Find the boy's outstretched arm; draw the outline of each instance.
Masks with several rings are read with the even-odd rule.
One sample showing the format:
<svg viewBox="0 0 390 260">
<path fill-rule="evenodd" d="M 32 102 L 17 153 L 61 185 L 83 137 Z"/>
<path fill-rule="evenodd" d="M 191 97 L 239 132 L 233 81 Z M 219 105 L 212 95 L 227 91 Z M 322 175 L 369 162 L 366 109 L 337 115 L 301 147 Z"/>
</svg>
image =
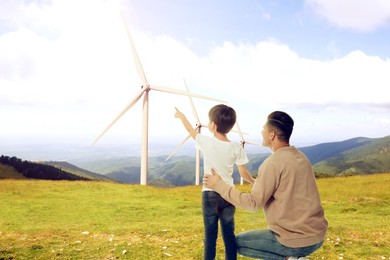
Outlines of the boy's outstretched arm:
<svg viewBox="0 0 390 260">
<path fill-rule="evenodd" d="M 187 120 L 186 116 L 175 107 L 176 113 L 175 112 L 175 117 L 180 119 L 181 120 L 183 125 L 188 132 L 194 140 L 198 133 L 192 126 L 188 120 Z"/>
<path fill-rule="evenodd" d="M 241 177 L 246 181 L 251 184 L 253 184 L 255 180 L 254 179 L 249 172 L 246 167 L 245 164 L 243 165 L 237 165 L 237 168 Z"/>
</svg>

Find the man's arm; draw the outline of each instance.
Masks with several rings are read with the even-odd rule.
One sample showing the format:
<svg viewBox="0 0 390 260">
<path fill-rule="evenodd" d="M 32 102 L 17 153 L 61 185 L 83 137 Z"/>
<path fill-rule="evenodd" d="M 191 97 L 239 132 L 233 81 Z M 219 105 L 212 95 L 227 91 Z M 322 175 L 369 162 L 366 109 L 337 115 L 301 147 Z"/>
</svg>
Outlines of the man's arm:
<svg viewBox="0 0 390 260">
<path fill-rule="evenodd" d="M 181 112 L 175 107 L 176 110 L 175 117 L 180 119 L 183 125 L 188 132 L 194 140 L 198 133 L 192 126 L 184 114 Z"/>
<path fill-rule="evenodd" d="M 242 192 L 230 186 L 223 181 L 220 176 L 216 173 L 214 169 L 212 169 L 212 175 L 205 174 L 203 180 L 204 186 L 213 190 L 218 193 L 226 200 L 237 207 L 242 208 L 242 209 L 255 212 L 262 208 L 268 199 L 264 195 L 260 187 L 256 187 L 256 179 L 254 185 L 250 193 Z"/>
</svg>

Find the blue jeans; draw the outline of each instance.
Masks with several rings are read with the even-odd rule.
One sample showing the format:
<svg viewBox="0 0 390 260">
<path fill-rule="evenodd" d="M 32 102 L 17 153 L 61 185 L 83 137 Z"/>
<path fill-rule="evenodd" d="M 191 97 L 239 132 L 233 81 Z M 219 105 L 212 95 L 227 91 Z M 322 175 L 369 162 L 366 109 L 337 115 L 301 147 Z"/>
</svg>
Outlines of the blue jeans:
<svg viewBox="0 0 390 260">
<path fill-rule="evenodd" d="M 204 240 L 204 260 L 211 260 L 215 259 L 216 253 L 216 243 L 218 235 L 218 221 L 220 220 L 221 231 L 225 247 L 225 259 L 237 259 L 237 250 L 234 231 L 235 229 L 234 215 L 236 210 L 235 206 L 234 206 L 225 200 L 217 193 L 213 191 L 204 191 L 202 194 L 202 205 L 204 224 L 205 231 L 204 232 L 205 239 Z"/>
<path fill-rule="evenodd" d="M 270 230 L 253 230 L 244 232 L 236 235 L 237 249 L 239 254 L 249 257 L 254 258 L 259 258 L 267 260 L 285 260 L 287 256 L 291 256 L 300 257 L 309 255 L 321 247 L 323 242 L 311 246 L 298 248 L 293 248 L 287 247 L 279 243 L 276 238 L 274 233 Z"/>
</svg>

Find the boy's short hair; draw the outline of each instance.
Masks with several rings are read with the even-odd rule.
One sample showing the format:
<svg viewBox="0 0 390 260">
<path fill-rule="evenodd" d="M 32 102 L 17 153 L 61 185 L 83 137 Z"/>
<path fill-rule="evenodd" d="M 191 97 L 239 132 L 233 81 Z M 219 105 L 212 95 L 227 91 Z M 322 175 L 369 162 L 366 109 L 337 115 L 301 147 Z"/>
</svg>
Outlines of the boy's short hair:
<svg viewBox="0 0 390 260">
<path fill-rule="evenodd" d="M 223 104 L 219 104 L 211 108 L 209 112 L 209 118 L 210 122 L 214 122 L 217 126 L 217 130 L 219 133 L 226 134 L 232 129 L 236 122 L 236 113 L 234 109 L 228 106 Z"/>
<path fill-rule="evenodd" d="M 293 119 L 286 113 L 281 111 L 275 111 L 268 115 L 267 122 L 267 124 L 270 128 L 275 130 L 276 134 L 281 141 L 289 142 L 293 129 L 294 123 Z"/>
</svg>

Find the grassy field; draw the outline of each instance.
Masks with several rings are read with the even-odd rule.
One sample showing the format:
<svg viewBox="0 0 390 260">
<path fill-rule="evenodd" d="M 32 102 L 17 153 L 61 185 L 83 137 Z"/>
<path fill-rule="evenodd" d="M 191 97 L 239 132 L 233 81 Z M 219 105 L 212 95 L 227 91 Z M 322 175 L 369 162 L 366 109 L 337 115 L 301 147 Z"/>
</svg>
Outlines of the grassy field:
<svg viewBox="0 0 390 260">
<path fill-rule="evenodd" d="M 98 182 L 32 181 L 26 180 L 0 180 L 0 259 L 202 259 L 203 223 L 202 225 L 200 187 L 157 188 L 155 187 Z M 375 175 L 319 179 L 318 184 L 329 225 L 328 235 L 323 247 L 312 255 L 310 259 L 390 259 L 390 174 L 379 174 Z M 236 232 L 265 227 L 263 212 L 252 213 L 237 209 L 236 217 Z M 219 238 L 218 247 L 218 259 L 223 259 L 223 245 Z M 249 190 L 250 186 L 237 186 L 243 190 Z M 248 259 L 243 256 L 238 259 Z"/>
</svg>

